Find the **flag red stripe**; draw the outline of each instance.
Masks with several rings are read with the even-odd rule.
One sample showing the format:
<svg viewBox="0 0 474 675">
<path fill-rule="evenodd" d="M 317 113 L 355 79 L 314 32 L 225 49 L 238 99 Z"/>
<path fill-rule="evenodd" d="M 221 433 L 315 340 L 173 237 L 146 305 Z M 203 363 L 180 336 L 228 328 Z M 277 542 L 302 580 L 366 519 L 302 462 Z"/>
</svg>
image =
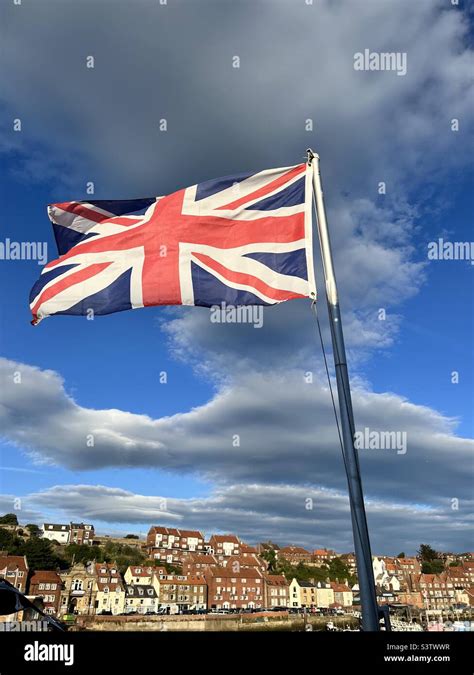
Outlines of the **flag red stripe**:
<svg viewBox="0 0 474 675">
<path fill-rule="evenodd" d="M 80 217 L 99 223 L 106 219 L 114 218 L 113 214 L 101 214 L 79 202 L 66 202 L 64 203 L 57 203 L 51 205 L 69 213 L 72 213 Z"/>
<path fill-rule="evenodd" d="M 306 170 L 306 164 L 302 164 L 287 172 L 264 187 L 251 194 L 236 200 L 224 206 L 219 207 L 215 210 L 234 209 L 248 202 L 258 198 L 267 195 L 293 178 L 302 173 Z"/>
<path fill-rule="evenodd" d="M 252 275 L 230 270 L 207 255 L 199 253 L 192 253 L 193 257 L 201 261 L 209 267 L 217 272 L 226 279 L 232 282 L 248 286 L 253 287 L 269 298 L 276 301 L 283 301 L 292 298 L 306 297 L 291 291 L 286 291 L 274 288 L 268 285 L 260 279 Z"/>
<path fill-rule="evenodd" d="M 73 273 L 47 288 L 42 292 L 37 301 L 31 310 L 34 316 L 36 316 L 37 309 L 44 303 L 62 291 L 71 286 L 86 280 L 98 273 L 109 266 L 111 262 L 92 264 L 86 268 Z"/>
</svg>

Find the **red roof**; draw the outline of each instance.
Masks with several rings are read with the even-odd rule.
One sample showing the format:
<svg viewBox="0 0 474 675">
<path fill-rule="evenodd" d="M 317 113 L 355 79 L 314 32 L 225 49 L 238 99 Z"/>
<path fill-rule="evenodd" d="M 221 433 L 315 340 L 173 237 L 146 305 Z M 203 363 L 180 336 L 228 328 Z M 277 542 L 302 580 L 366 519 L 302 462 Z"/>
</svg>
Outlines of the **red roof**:
<svg viewBox="0 0 474 675">
<path fill-rule="evenodd" d="M 203 539 L 203 535 L 198 531 L 186 530 L 179 530 L 179 532 L 182 537 L 193 538 Z"/>
<path fill-rule="evenodd" d="M 280 549 L 279 553 L 283 554 L 287 553 L 294 554 L 301 554 L 310 555 L 309 551 L 308 551 L 301 547 L 295 546 L 287 546 Z"/>
<path fill-rule="evenodd" d="M 30 580 L 30 584 L 36 584 L 48 582 L 51 583 L 51 582 L 60 584 L 61 580 L 60 576 L 54 571 L 44 570 L 39 570 L 34 573 Z"/>
<path fill-rule="evenodd" d="M 264 577 L 268 585 L 275 586 L 287 586 L 289 585 L 287 579 L 282 575 L 277 575 L 265 574 Z"/>
<path fill-rule="evenodd" d="M 95 563 L 95 570 L 96 574 L 101 575 L 108 575 L 113 577 L 120 576 L 118 570 L 116 563 L 108 563 L 102 562 L 104 563 Z M 114 572 L 111 571 L 114 570 Z"/>
<path fill-rule="evenodd" d="M 173 584 L 180 585 L 206 585 L 206 581 L 204 576 L 194 575 L 190 575 L 183 579 L 173 579 Z"/>
<path fill-rule="evenodd" d="M 226 563 L 226 566 L 232 567 L 233 564 L 238 563 L 242 568 L 255 567 L 259 568 L 262 567 L 266 568 L 267 566 L 266 562 L 262 560 L 262 559 L 255 555 L 249 556 L 245 556 L 241 555 L 234 555 L 229 557 Z"/>
<path fill-rule="evenodd" d="M 22 571 L 27 571 L 28 567 L 25 556 L 5 555 L 0 555 L 0 570 L 6 569 L 9 571 L 14 571 L 18 569 Z"/>
<path fill-rule="evenodd" d="M 161 526 L 152 526 L 150 529 L 148 534 L 159 534 L 179 536 L 179 532 L 177 529 L 173 528 L 169 528 Z"/>
<path fill-rule="evenodd" d="M 130 571 L 133 576 L 142 577 L 148 577 L 154 574 L 167 574 L 166 568 L 162 567 L 148 566 L 139 565 L 137 566 L 129 566 Z"/>
<path fill-rule="evenodd" d="M 313 551 L 313 555 L 318 556 L 322 556 L 326 557 L 330 555 L 332 555 L 335 553 L 331 550 L 323 549 L 318 549 Z"/>
<path fill-rule="evenodd" d="M 342 584 L 334 582 L 330 582 L 331 589 L 335 592 L 351 592 L 351 591 L 350 587 L 344 584 Z"/>
<path fill-rule="evenodd" d="M 244 554 L 257 554 L 258 552 L 256 547 L 251 546 L 247 544 L 241 544 L 241 553 Z"/>
<path fill-rule="evenodd" d="M 214 555 L 202 553 L 196 553 L 192 552 L 187 554 L 183 561 L 186 564 L 192 565 L 193 564 L 202 564 L 217 565 L 218 563 L 217 559 Z"/>
<path fill-rule="evenodd" d="M 183 537 L 203 539 L 203 535 L 199 531 L 187 530 L 180 530 L 176 528 L 169 528 L 161 526 L 152 526 L 147 534 L 151 535 L 156 534 L 171 535 L 175 537 Z"/>
<path fill-rule="evenodd" d="M 209 539 L 217 543 L 231 542 L 236 544 L 240 544 L 240 542 L 236 535 L 228 534 L 230 535 L 214 535 Z"/>
<path fill-rule="evenodd" d="M 252 579 L 263 578 L 263 575 L 256 569 L 242 569 L 238 571 L 234 571 L 226 567 L 213 567 L 206 570 L 204 574 L 205 574 L 206 578 L 245 578 Z"/>
</svg>

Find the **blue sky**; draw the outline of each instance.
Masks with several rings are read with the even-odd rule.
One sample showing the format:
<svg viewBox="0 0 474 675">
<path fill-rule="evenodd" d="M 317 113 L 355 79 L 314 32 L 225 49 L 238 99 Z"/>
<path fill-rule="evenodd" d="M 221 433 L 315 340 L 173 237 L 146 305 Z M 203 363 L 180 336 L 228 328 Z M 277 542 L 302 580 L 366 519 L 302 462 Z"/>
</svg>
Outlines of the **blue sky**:
<svg viewBox="0 0 474 675">
<path fill-rule="evenodd" d="M 185 1 L 158 12 L 154 2 L 120 3 L 113 17 L 105 2 L 82 3 L 82 12 L 46 1 L 39 6 L 10 9 L 7 19 L 5 86 L 1 109 L 3 240 L 48 242 L 49 259 L 55 258 L 55 245 L 45 208 L 50 202 L 85 198 L 86 181 L 95 181 L 97 199 L 158 195 L 219 175 L 299 163 L 308 144 L 319 150 L 355 392 L 356 426 L 408 431 L 408 454 L 361 454 L 374 549 L 381 553 L 415 550 L 422 539 L 442 548 L 472 549 L 472 489 L 473 331 L 472 298 L 474 266 L 468 261 L 428 261 L 428 242 L 472 240 L 472 114 L 468 106 L 472 52 L 468 47 L 468 15 L 445 4 L 348 2 L 295 8 L 282 1 L 275 11 L 262 1 L 258 23 L 247 3 L 235 3 L 225 16 L 215 2 L 201 2 L 201 12 Z M 151 524 L 179 524 L 206 531 L 235 531 L 250 542 L 270 538 L 286 543 L 351 550 L 350 522 L 344 481 L 313 319 L 304 300 L 266 310 L 263 330 L 247 326 L 211 326 L 206 309 L 152 308 L 97 318 L 53 317 L 32 328 L 27 296 L 41 269 L 36 261 L 0 261 L 0 278 L 5 291 L 0 313 L 0 348 L 4 379 L 1 508 L 9 511 L 15 497 L 23 497 L 21 520 L 84 518 L 103 531 L 146 531 Z M 365 49 L 404 50 L 408 55 L 408 75 L 353 71 L 353 53 Z M 91 427 L 105 434 L 94 456 L 81 448 Z M 20 395 L 10 379 L 15 369 L 25 374 Z M 311 391 L 302 382 L 305 371 L 314 371 L 316 383 Z M 82 24 L 91 26 L 84 44 L 74 39 Z M 93 54 L 97 65 L 91 73 L 83 66 L 86 55 Z M 307 60 L 304 45 L 316 42 L 314 61 Z M 237 432 L 243 439 L 238 453 L 228 440 Z M 314 496 L 315 508 L 309 512 L 302 507 L 306 495 Z M 159 135 L 156 123 L 165 116 L 169 132 Z M 387 181 L 387 196 L 377 195 L 378 181 Z M 400 36 L 396 28 L 408 22 L 414 29 Z M 196 36 L 196 25 L 209 36 L 204 45 Z M 175 41 L 178 29 L 188 48 L 181 50 Z M 22 132 L 11 131 L 14 118 L 22 119 Z M 157 498 L 167 497 L 167 513 L 161 513 Z M 451 118 L 460 118 L 460 131 L 450 131 Z M 235 53 L 242 59 L 239 73 L 231 65 Z M 387 322 L 376 319 L 381 306 L 387 311 Z M 459 371 L 459 384 L 451 384 L 451 371 Z M 314 120 L 313 132 L 305 131 L 307 118 Z M 424 45 L 414 27 L 424 27 Z M 274 53 L 263 34 L 280 47 Z M 459 498 L 460 508 L 453 511 L 450 500 Z M 161 371 L 167 372 L 167 384 L 158 382 Z M 329 345 L 322 301 L 323 328 Z"/>
</svg>

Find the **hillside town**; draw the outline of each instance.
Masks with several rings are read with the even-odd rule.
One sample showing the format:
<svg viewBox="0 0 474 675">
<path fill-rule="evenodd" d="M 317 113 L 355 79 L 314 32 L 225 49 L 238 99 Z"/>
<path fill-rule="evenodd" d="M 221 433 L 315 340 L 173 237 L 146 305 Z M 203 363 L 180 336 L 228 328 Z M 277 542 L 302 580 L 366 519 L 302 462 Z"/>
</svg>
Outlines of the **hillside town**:
<svg viewBox="0 0 474 675">
<path fill-rule="evenodd" d="M 41 527 L 32 525 L 22 526 L 5 516 L 0 520 L 1 548 L 10 542 L 10 550 L 0 550 L 0 575 L 41 606 L 47 614 L 70 621 L 79 616 L 163 615 L 278 611 L 335 614 L 355 613 L 359 607 L 356 563 L 354 553 L 338 553 L 329 549 L 308 550 L 294 545 L 281 546 L 269 541 L 250 546 L 234 534 L 213 534 L 207 538 L 199 531 L 156 526 L 151 526 L 145 541 L 134 534 L 118 538 L 97 535 L 93 525 L 84 523 L 43 523 Z M 470 618 L 474 605 L 474 553 L 437 553 L 427 545 L 422 545 L 418 556 L 373 556 L 373 565 L 379 604 L 442 616 L 458 612 Z M 70 561 L 43 569 L 32 561 L 44 547 L 60 557 L 61 552 L 73 551 Z M 29 542 L 32 559 L 25 553 L 15 553 L 11 541 L 21 550 L 22 542 Z M 121 560 L 108 560 L 103 551 L 119 552 Z M 129 565 L 124 552 L 135 559 Z"/>
</svg>

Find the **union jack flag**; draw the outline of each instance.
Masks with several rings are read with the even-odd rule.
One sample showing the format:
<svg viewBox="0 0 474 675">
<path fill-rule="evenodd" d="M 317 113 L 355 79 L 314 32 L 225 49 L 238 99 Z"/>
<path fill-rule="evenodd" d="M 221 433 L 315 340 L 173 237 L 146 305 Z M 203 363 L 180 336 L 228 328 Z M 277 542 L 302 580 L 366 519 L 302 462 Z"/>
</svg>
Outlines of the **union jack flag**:
<svg viewBox="0 0 474 675">
<path fill-rule="evenodd" d="M 48 208 L 60 257 L 46 264 L 29 297 L 34 324 L 52 314 L 105 314 L 152 305 L 199 305 L 207 307 L 218 305 L 269 305 L 295 298 L 316 297 L 312 252 L 311 196 L 312 166 L 300 165 L 242 174 L 206 181 L 163 197 L 131 200 L 52 203 Z"/>
</svg>

